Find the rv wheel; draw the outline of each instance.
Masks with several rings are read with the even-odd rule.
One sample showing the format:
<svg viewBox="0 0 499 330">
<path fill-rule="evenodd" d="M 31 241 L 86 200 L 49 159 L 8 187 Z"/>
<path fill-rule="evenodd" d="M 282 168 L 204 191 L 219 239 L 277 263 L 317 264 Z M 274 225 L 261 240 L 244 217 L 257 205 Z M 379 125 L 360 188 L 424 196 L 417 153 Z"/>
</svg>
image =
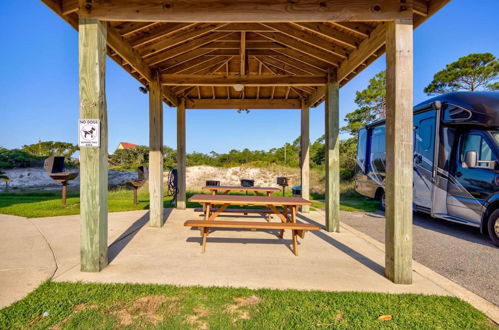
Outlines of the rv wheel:
<svg viewBox="0 0 499 330">
<path fill-rule="evenodd" d="M 385 193 L 383 189 L 379 194 L 379 198 L 378 196 L 380 203 L 380 209 L 383 211 L 385 211 L 386 205 L 385 197 Z"/>
<path fill-rule="evenodd" d="M 488 231 L 491 241 L 492 239 L 493 244 L 499 247 L 499 209 L 496 209 L 490 216 L 488 222 Z"/>
</svg>

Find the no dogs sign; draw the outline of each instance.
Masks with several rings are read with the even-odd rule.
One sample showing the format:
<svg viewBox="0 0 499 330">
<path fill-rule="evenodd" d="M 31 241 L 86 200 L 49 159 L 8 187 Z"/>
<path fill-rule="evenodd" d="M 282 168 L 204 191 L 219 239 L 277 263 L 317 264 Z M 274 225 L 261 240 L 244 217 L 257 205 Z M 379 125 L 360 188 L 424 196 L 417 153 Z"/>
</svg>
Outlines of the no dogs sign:
<svg viewBox="0 0 499 330">
<path fill-rule="evenodd" d="M 79 119 L 79 147 L 100 147 L 100 119 Z"/>
</svg>

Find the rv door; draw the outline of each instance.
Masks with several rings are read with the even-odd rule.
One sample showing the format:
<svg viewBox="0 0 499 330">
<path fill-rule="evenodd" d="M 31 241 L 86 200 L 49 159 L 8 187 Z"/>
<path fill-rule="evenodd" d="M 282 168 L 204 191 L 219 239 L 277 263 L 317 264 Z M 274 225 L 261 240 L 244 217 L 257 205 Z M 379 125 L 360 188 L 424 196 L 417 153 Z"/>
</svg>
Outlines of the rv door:
<svg viewBox="0 0 499 330">
<path fill-rule="evenodd" d="M 413 164 L 414 173 L 413 177 L 414 183 L 413 189 L 414 203 L 418 207 L 423 208 L 430 212 L 432 208 L 432 195 L 434 183 L 434 165 L 435 145 L 437 133 L 436 117 L 436 111 L 432 110 L 414 115 L 414 166 Z"/>
</svg>

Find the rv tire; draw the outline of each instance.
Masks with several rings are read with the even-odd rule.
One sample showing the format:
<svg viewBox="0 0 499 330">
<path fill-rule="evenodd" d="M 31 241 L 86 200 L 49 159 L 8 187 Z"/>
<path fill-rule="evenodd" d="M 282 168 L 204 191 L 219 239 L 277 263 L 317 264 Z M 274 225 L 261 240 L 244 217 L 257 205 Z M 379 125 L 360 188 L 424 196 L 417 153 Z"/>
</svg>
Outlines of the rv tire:
<svg viewBox="0 0 499 330">
<path fill-rule="evenodd" d="M 385 191 L 381 189 L 377 193 L 377 200 L 379 200 L 380 204 L 380 209 L 383 211 L 385 211 L 386 207 L 385 196 Z"/>
<path fill-rule="evenodd" d="M 488 220 L 487 227 L 489 235 L 490 238 L 494 245 L 498 246 L 499 248 L 499 209 L 496 209 L 490 216 Z"/>
</svg>

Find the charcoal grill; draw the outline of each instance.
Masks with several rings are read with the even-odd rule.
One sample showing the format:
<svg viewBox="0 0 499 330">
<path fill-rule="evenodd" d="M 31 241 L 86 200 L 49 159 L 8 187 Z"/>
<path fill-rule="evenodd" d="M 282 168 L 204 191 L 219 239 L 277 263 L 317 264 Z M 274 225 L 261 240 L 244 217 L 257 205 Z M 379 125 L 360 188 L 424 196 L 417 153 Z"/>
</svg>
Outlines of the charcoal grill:
<svg viewBox="0 0 499 330">
<path fill-rule="evenodd" d="M 297 185 L 292 187 L 292 195 L 297 197 L 301 196 L 301 186 Z"/>
<path fill-rule="evenodd" d="M 220 181 L 216 180 L 206 180 L 206 186 L 220 186 Z"/>
<path fill-rule="evenodd" d="M 282 188 L 283 196 L 285 196 L 285 190 L 287 186 L 291 185 L 291 179 L 287 177 L 277 177 L 277 185 L 281 186 Z"/>
<path fill-rule="evenodd" d="M 62 184 L 62 191 L 61 196 L 63 206 L 66 206 L 67 192 L 67 186 L 68 182 L 74 179 L 78 176 L 78 172 L 72 172 L 66 171 L 64 162 L 65 158 L 64 156 L 52 156 L 45 159 L 44 164 L 44 169 L 53 180 Z"/>
<path fill-rule="evenodd" d="M 144 185 L 147 180 L 149 175 L 147 166 L 139 166 L 137 169 L 137 179 L 129 181 L 129 183 L 132 187 L 133 193 L 133 202 L 134 204 L 138 204 L 137 193 L 138 189 Z"/>
<path fill-rule="evenodd" d="M 254 180 L 246 179 L 241 179 L 240 181 L 240 185 L 243 187 L 253 187 L 254 185 Z"/>
</svg>

